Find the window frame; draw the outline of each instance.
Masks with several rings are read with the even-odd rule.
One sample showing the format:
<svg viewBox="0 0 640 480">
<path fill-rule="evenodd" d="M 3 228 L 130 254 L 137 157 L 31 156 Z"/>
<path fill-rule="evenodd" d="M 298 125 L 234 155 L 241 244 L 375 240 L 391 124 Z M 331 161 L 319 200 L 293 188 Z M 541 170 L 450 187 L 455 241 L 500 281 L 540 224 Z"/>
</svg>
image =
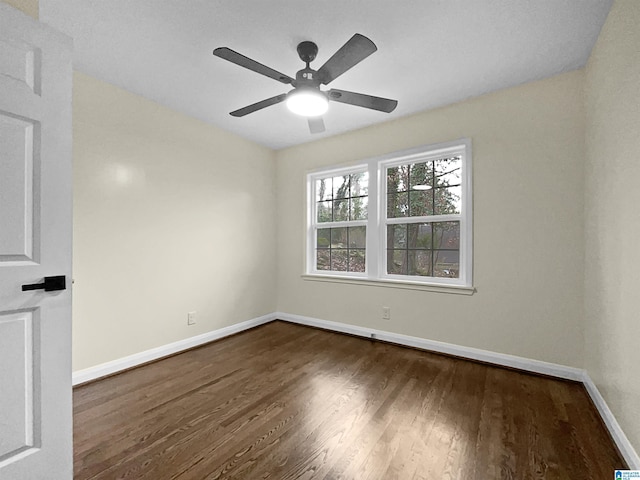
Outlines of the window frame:
<svg viewBox="0 0 640 480">
<path fill-rule="evenodd" d="M 472 164 L 471 139 L 464 138 L 455 141 L 421 146 L 362 161 L 346 166 L 317 169 L 308 173 L 306 179 L 307 203 L 305 276 L 309 278 L 326 279 L 334 278 L 344 280 L 353 279 L 360 283 L 370 282 L 376 285 L 387 283 L 399 286 L 405 285 L 473 289 L 473 227 Z M 444 158 L 458 156 L 461 160 L 461 214 L 435 215 L 411 217 L 387 218 L 387 185 L 386 172 L 389 167 Z M 446 222 L 460 221 L 459 278 L 412 276 L 387 273 L 387 225 L 398 224 Z M 365 171 L 369 172 L 367 220 L 354 221 L 317 222 L 317 208 L 315 183 L 318 179 L 348 174 L 360 173 Z M 316 270 L 316 228 L 335 228 L 366 225 L 365 273 Z"/>
</svg>

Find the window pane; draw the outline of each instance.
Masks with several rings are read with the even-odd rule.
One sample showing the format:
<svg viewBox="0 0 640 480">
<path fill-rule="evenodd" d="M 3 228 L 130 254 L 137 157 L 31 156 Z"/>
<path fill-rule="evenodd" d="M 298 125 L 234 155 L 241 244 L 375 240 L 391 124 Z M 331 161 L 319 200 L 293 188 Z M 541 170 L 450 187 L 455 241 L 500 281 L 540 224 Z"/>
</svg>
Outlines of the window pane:
<svg viewBox="0 0 640 480">
<path fill-rule="evenodd" d="M 461 213 L 461 186 L 456 187 L 442 188 L 435 188 L 435 203 L 434 214 L 436 215 L 451 214 L 457 214 Z"/>
<path fill-rule="evenodd" d="M 409 191 L 409 216 L 420 216 L 433 215 L 433 200 L 434 192 L 431 190 L 422 191 L 414 190 Z"/>
<path fill-rule="evenodd" d="M 348 227 L 349 243 L 349 249 L 357 249 L 359 248 L 364 249 L 366 246 L 366 227 Z"/>
<path fill-rule="evenodd" d="M 409 165 L 402 165 L 400 166 L 388 168 L 386 176 L 387 180 L 387 193 L 398 192 L 407 192 L 409 180 L 408 182 Z"/>
<path fill-rule="evenodd" d="M 349 187 L 350 181 L 349 183 L 350 176 L 346 175 L 342 176 L 333 177 L 333 199 L 340 199 L 349 197 Z"/>
<path fill-rule="evenodd" d="M 332 221 L 332 202 L 330 201 L 317 202 L 317 222 L 328 222 Z"/>
<path fill-rule="evenodd" d="M 395 249 L 406 249 L 407 245 L 407 225 L 402 224 L 398 225 L 387 225 L 387 247 Z"/>
<path fill-rule="evenodd" d="M 333 221 L 348 221 L 349 205 L 349 199 L 342 199 L 340 200 L 333 200 L 333 216 L 334 214 Z"/>
<path fill-rule="evenodd" d="M 330 246 L 330 229 L 318 229 L 317 232 L 317 240 L 316 244 L 317 248 L 329 248 Z"/>
<path fill-rule="evenodd" d="M 407 275 L 407 250 L 387 250 L 387 274 L 396 274 Z"/>
<path fill-rule="evenodd" d="M 350 196 L 353 197 L 364 196 L 368 195 L 368 172 L 361 172 L 363 173 L 352 174 L 350 177 Z"/>
<path fill-rule="evenodd" d="M 436 250 L 433 252 L 434 260 L 434 272 L 433 276 L 438 277 L 459 278 L 459 251 Z"/>
<path fill-rule="evenodd" d="M 330 250 L 326 249 L 317 249 L 316 252 L 316 266 L 317 270 L 330 270 Z"/>
<path fill-rule="evenodd" d="M 433 187 L 433 164 L 432 160 L 427 162 L 416 163 L 410 165 L 409 177 L 410 187 L 412 190 L 415 186 L 424 187 Z"/>
<path fill-rule="evenodd" d="M 351 220 L 363 220 L 367 219 L 368 207 L 368 197 L 357 197 L 351 199 L 351 210 L 350 214 L 351 216 Z"/>
<path fill-rule="evenodd" d="M 432 249 L 432 224 L 427 223 L 408 224 L 408 249 Z"/>
<path fill-rule="evenodd" d="M 349 271 L 356 272 L 365 272 L 365 249 L 349 249 Z"/>
<path fill-rule="evenodd" d="M 345 226 L 340 228 L 335 228 L 331 229 L 331 248 L 335 249 L 336 248 L 347 248 L 348 243 L 348 239 L 347 234 L 348 230 Z"/>
<path fill-rule="evenodd" d="M 323 178 L 315 180 L 315 192 L 317 211 L 317 223 L 332 221 L 336 222 L 354 220 L 366 220 L 368 216 L 368 171 L 346 175 Z"/>
<path fill-rule="evenodd" d="M 442 159 L 434 161 L 434 165 L 436 176 L 436 186 L 439 187 L 456 186 L 461 184 L 461 157 L 454 157 L 452 158 Z"/>
<path fill-rule="evenodd" d="M 332 190 L 332 183 L 331 178 L 321 179 L 316 181 L 316 201 L 322 201 L 331 200 Z"/>
<path fill-rule="evenodd" d="M 331 254 L 331 270 L 336 271 L 347 271 L 348 259 L 348 251 L 345 249 L 332 249 Z"/>
<path fill-rule="evenodd" d="M 432 251 L 428 250 L 410 250 L 408 253 L 408 275 L 419 276 L 432 276 L 431 268 L 432 264 Z"/>
<path fill-rule="evenodd" d="M 392 193 L 387 195 L 387 218 L 391 218 L 404 217 L 408 215 L 408 195 L 405 191 L 404 193 Z"/>
<path fill-rule="evenodd" d="M 434 244 L 433 248 L 438 249 L 448 249 L 459 250 L 460 246 L 460 222 L 438 222 L 433 224 L 434 232 Z"/>
<path fill-rule="evenodd" d="M 366 236 L 366 226 L 359 226 L 357 227 L 319 228 L 316 232 L 316 269 L 320 270 L 361 272 L 365 272 Z"/>
</svg>

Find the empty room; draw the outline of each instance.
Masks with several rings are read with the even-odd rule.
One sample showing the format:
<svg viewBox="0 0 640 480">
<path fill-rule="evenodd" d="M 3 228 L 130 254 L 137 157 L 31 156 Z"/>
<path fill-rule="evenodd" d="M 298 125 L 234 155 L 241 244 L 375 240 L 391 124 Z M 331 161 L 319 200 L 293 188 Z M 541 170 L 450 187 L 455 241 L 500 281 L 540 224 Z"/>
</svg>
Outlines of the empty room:
<svg viewBox="0 0 640 480">
<path fill-rule="evenodd" d="M 640 0 L 410 0 L 394 2 L 175 0 L 0 0 L 0 480 L 407 479 L 640 479 L 640 275 L 640 188 Z"/>
</svg>

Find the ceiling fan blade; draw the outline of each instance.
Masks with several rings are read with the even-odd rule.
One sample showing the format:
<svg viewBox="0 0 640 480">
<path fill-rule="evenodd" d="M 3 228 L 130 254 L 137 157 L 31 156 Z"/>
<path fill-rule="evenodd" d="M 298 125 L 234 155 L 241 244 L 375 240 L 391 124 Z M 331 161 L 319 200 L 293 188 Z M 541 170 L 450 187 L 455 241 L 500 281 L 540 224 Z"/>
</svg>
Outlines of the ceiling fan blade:
<svg viewBox="0 0 640 480">
<path fill-rule="evenodd" d="M 287 94 L 280 94 L 280 95 L 269 98 L 245 107 L 234 111 L 229 114 L 235 117 L 241 117 L 259 110 L 275 104 L 279 103 L 283 101 L 287 98 Z"/>
<path fill-rule="evenodd" d="M 321 133 L 325 131 L 325 126 L 322 117 L 308 117 L 308 121 L 310 132 L 311 134 Z"/>
<path fill-rule="evenodd" d="M 238 65 L 286 84 L 290 84 L 293 80 L 292 78 L 260 63 L 245 56 L 226 47 L 220 47 L 213 50 L 213 55 L 217 56 Z"/>
<path fill-rule="evenodd" d="M 344 44 L 317 72 L 322 84 L 327 84 L 335 79 L 376 51 L 377 47 L 371 40 L 364 36 L 356 33 L 353 37 Z"/>
<path fill-rule="evenodd" d="M 398 101 L 359 93 L 358 93 L 334 89 L 328 90 L 328 97 L 330 100 L 342 103 L 349 104 L 380 111 L 388 113 L 392 112 L 396 108 Z"/>
</svg>

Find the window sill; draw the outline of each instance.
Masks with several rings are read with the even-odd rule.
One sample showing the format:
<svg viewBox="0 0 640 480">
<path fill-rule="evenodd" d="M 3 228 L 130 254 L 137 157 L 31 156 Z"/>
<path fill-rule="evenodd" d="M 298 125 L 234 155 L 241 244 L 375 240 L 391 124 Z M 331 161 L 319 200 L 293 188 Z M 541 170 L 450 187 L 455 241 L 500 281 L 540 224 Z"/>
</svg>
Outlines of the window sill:
<svg viewBox="0 0 640 480">
<path fill-rule="evenodd" d="M 313 281 L 362 285 L 381 287 L 406 289 L 463 295 L 473 295 L 477 290 L 473 287 L 469 287 L 453 285 L 442 285 L 428 284 L 416 282 L 391 280 L 387 280 L 360 278 L 332 275 L 302 274 L 302 279 L 306 281 Z"/>
</svg>

